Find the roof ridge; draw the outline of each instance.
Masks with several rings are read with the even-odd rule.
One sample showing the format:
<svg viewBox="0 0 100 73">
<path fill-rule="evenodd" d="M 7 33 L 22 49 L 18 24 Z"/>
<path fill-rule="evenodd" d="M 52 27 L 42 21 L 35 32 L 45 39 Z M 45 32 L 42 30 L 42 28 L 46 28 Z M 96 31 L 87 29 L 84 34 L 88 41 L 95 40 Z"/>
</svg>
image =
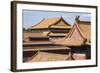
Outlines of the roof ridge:
<svg viewBox="0 0 100 73">
<path fill-rule="evenodd" d="M 61 18 L 64 22 L 65 23 L 69 26 L 72 26 L 67 22 L 66 22 L 64 18 L 61 16 Z"/>
<path fill-rule="evenodd" d="M 66 37 L 67 39 L 69 37 L 70 38 L 75 29 L 75 25 L 80 34 L 83 39 L 87 39 L 83 36 L 85 35 L 82 33 L 80 28 L 77 22 L 73 25 L 73 27 L 72 28 Z"/>
<path fill-rule="evenodd" d="M 76 21 L 76 25 L 78 29 L 78 31 L 79 31 L 81 36 L 85 39 L 87 38 L 85 37 L 84 36 L 84 35 L 81 30 L 79 25 Z"/>
<path fill-rule="evenodd" d="M 49 26 L 49 27 L 52 26 L 52 25 L 58 23 L 61 19 L 66 25 L 71 26 L 68 22 L 66 22 L 62 16 L 58 18 L 60 19 L 54 23 L 50 25 Z"/>
<path fill-rule="evenodd" d="M 70 36 L 74 30 L 74 29 L 75 23 L 69 32 L 66 36 L 65 38 L 71 37 Z M 73 29 L 73 30 L 72 31 L 72 29 Z"/>
</svg>

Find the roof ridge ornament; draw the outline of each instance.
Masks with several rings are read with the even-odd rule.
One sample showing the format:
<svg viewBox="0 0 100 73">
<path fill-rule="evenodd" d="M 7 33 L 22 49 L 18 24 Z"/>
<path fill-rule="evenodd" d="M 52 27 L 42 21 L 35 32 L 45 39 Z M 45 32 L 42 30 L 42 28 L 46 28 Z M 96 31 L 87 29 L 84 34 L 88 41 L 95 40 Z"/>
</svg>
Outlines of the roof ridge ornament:
<svg viewBox="0 0 100 73">
<path fill-rule="evenodd" d="M 76 16 L 75 21 L 77 22 L 81 21 L 79 20 L 80 16 Z"/>
</svg>

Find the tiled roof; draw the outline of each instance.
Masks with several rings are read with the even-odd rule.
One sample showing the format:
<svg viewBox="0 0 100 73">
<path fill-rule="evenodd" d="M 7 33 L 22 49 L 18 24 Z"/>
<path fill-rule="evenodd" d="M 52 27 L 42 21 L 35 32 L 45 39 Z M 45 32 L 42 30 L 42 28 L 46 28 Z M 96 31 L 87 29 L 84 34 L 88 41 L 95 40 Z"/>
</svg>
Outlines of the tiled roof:
<svg viewBox="0 0 100 73">
<path fill-rule="evenodd" d="M 24 37 L 44 37 L 42 32 L 23 32 Z"/>
<path fill-rule="evenodd" d="M 61 20 L 62 20 L 69 26 L 70 25 L 66 22 L 64 20 L 62 17 L 57 17 L 53 18 L 46 18 L 40 21 L 38 24 L 34 25 L 28 29 L 37 29 L 46 28 L 50 28 L 48 27 L 56 23 Z M 57 28 L 59 26 L 54 26 Z M 63 28 L 63 26 L 59 27 L 62 28 Z M 64 28 L 65 28 L 65 27 L 64 26 Z M 69 28 L 70 27 L 68 27 L 68 28 Z"/>
<path fill-rule="evenodd" d="M 80 28 L 80 29 L 82 32 L 84 36 L 88 41 L 91 40 L 91 23 L 87 21 L 88 22 L 84 21 L 85 22 L 81 21 L 79 22 L 78 23 L 78 24 Z"/>
<path fill-rule="evenodd" d="M 84 44 L 88 42 L 88 45 L 90 40 L 91 34 L 90 36 L 91 30 L 91 26 L 90 22 L 84 21 L 78 21 L 80 22 L 76 22 L 73 26 L 69 33 L 68 34 L 64 39 L 60 40 L 54 41 L 55 44 L 60 44 L 68 46 L 78 46 Z"/>
<path fill-rule="evenodd" d="M 81 40 L 67 39 L 65 39 L 60 41 L 56 41 L 53 43 L 57 44 L 61 44 L 67 46 L 79 46 L 83 44 L 83 41 Z"/>
</svg>

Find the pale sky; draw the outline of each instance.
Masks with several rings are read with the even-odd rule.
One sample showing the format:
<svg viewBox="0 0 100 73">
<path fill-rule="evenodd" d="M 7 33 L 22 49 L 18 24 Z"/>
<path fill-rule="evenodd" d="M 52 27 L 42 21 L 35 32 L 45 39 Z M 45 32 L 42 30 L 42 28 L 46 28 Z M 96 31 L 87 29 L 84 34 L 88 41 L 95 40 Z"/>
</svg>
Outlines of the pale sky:
<svg viewBox="0 0 100 73">
<path fill-rule="evenodd" d="M 41 11 L 37 10 L 39 11 L 35 10 L 23 10 L 22 16 L 23 14 L 22 18 L 23 16 L 22 20 L 23 18 L 23 26 L 24 28 L 28 28 L 32 26 L 33 25 L 34 25 L 40 21 L 44 18 L 48 18 L 57 17 L 61 17 L 62 16 L 66 22 L 67 22 L 72 25 L 73 25 L 75 21 L 75 17 L 78 16 L 80 16 L 80 20 L 87 21 L 91 21 L 91 14 L 90 13 L 76 12 L 68 12 L 58 11 L 60 12 L 56 11 Z"/>
</svg>

